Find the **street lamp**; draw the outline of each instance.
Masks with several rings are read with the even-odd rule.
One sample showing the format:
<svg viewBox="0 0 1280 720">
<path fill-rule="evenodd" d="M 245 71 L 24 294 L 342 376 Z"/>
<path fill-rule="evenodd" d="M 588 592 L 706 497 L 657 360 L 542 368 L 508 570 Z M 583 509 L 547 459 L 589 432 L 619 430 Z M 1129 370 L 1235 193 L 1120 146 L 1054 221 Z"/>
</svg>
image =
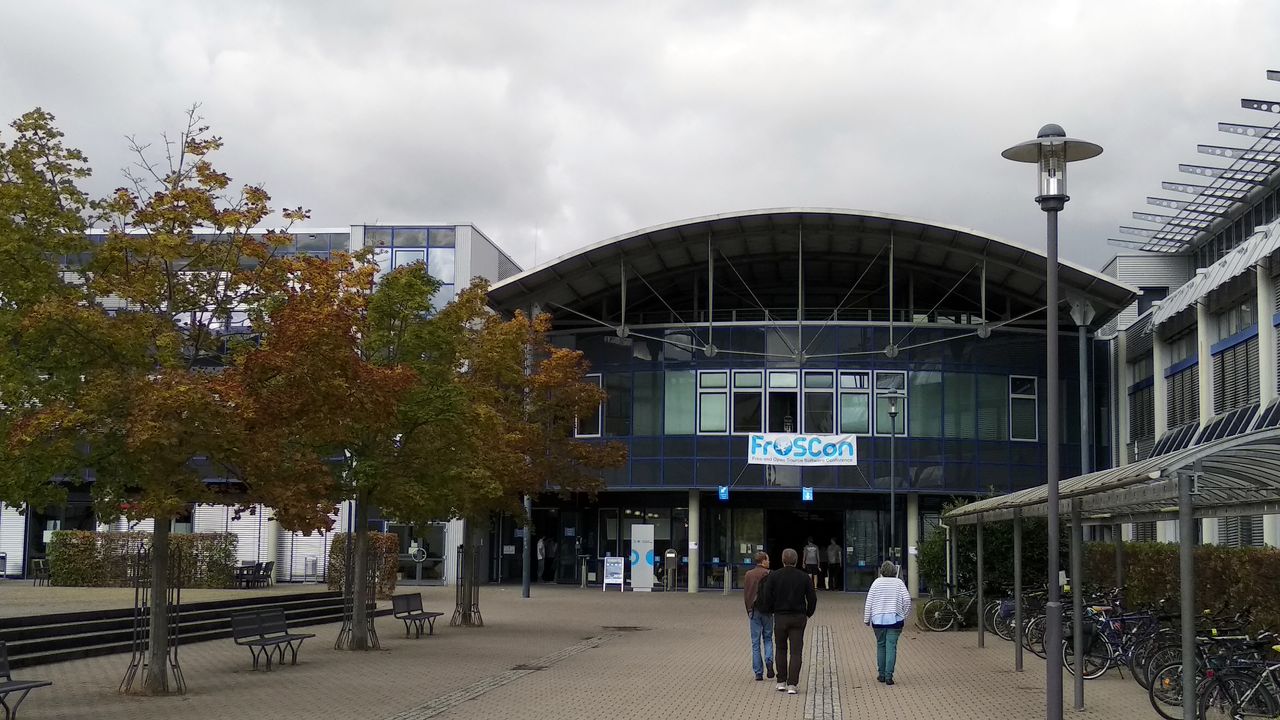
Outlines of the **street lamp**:
<svg viewBox="0 0 1280 720">
<path fill-rule="evenodd" d="M 901 565 L 901 559 L 898 551 L 896 531 L 896 421 L 899 411 L 899 401 L 905 400 L 905 394 L 897 391 L 881 394 L 881 398 L 886 400 L 888 404 L 887 410 L 890 420 L 890 498 L 891 505 L 890 516 L 890 556 L 896 565 Z"/>
<path fill-rule="evenodd" d="M 1058 311 L 1059 299 L 1058 276 L 1058 215 L 1068 200 L 1066 180 L 1067 163 L 1090 159 L 1102 153 L 1100 145 L 1067 137 L 1061 125 L 1049 124 L 1041 128 L 1036 139 L 1020 143 L 1003 151 L 1001 156 L 1013 161 L 1037 164 L 1039 193 L 1035 199 L 1047 217 L 1046 270 L 1046 396 L 1047 428 L 1046 444 L 1048 547 L 1048 596 L 1046 606 L 1045 649 L 1052 656 L 1062 645 L 1062 611 L 1059 580 L 1059 453 L 1060 448 L 1059 405 Z M 1062 663 L 1047 662 L 1047 719 L 1058 720 L 1062 719 Z"/>
</svg>

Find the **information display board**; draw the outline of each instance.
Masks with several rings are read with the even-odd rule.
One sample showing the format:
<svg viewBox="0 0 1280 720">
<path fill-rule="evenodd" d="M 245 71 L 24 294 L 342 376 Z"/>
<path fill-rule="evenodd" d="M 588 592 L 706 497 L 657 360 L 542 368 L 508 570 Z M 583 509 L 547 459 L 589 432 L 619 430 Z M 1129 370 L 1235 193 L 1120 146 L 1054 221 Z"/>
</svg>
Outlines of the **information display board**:
<svg viewBox="0 0 1280 720">
<path fill-rule="evenodd" d="M 624 558 L 618 557 L 608 557 L 603 558 L 604 570 L 603 575 L 602 590 L 606 590 L 610 584 L 617 584 L 620 591 L 625 591 L 625 567 Z"/>
<path fill-rule="evenodd" d="M 631 583 L 633 591 L 640 592 L 651 592 L 655 581 L 654 562 L 654 532 L 655 526 L 651 524 L 637 524 L 632 526 L 631 551 L 629 559 L 631 567 Z"/>
</svg>

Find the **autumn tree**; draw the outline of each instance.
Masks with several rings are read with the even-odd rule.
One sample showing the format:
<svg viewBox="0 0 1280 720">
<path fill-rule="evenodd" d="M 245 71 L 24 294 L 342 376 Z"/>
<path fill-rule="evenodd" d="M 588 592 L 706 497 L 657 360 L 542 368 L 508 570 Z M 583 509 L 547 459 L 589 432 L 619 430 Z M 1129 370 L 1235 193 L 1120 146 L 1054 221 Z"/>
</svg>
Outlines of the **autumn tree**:
<svg viewBox="0 0 1280 720">
<path fill-rule="evenodd" d="M 267 193 L 256 185 L 233 188 L 231 178 L 214 167 L 210 156 L 222 146 L 192 109 L 178 137 L 165 137 L 157 160 L 151 147 L 132 143 L 138 161 L 126 175 L 127 184 L 95 207 L 104 231 L 86 235 L 83 209 L 89 206 L 72 184 L 85 162 L 76 152 L 61 150 L 51 124 L 36 122 L 14 145 L 44 146 L 53 160 L 25 160 L 34 150 L 10 155 L 10 163 L 51 189 L 19 195 L 17 209 L 6 209 L 19 253 L 35 264 L 37 284 L 5 283 L 5 298 L 31 290 L 4 354 L 14 376 L 25 374 L 33 393 L 5 406 L 5 500 L 56 502 L 67 478 L 90 476 L 98 516 L 155 520 L 151 543 L 151 593 L 163 599 L 169 584 L 169 533 L 172 519 L 195 503 L 229 501 L 206 481 L 211 477 L 235 480 L 233 502 L 245 505 L 270 497 L 284 521 L 295 529 L 318 526 L 327 517 L 318 498 L 278 491 L 279 484 L 296 479 L 287 475 L 253 474 L 240 469 L 255 440 L 248 432 L 250 407 L 235 376 L 221 373 L 235 344 L 227 335 L 264 297 L 261 282 L 288 234 L 252 231 L 272 214 Z M 153 603 L 144 693 L 170 692 L 166 645 L 170 625 L 165 602 Z M 80 254 L 70 269 L 61 247 L 79 243 Z M 289 223 L 306 215 L 300 209 L 283 213 Z M 50 229 L 41 229 L 30 218 L 48 218 Z"/>
</svg>

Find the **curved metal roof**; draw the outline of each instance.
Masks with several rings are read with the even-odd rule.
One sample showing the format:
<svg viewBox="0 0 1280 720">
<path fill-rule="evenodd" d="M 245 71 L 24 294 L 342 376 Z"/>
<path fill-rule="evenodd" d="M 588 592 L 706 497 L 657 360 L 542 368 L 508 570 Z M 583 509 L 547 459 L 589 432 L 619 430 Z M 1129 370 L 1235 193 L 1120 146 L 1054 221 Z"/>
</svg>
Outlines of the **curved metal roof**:
<svg viewBox="0 0 1280 720">
<path fill-rule="evenodd" d="M 1198 271 L 1195 277 L 1173 291 L 1163 300 L 1157 303 L 1149 327 L 1154 328 L 1175 317 L 1182 312 L 1193 307 L 1195 303 L 1234 278 L 1249 270 L 1263 258 L 1270 256 L 1280 248 L 1280 221 L 1274 221 L 1267 225 L 1258 227 L 1255 233 L 1245 242 L 1239 245 L 1208 267 Z"/>
<path fill-rule="evenodd" d="M 1196 492 L 1192 500 L 1196 517 L 1216 517 L 1280 512 L 1280 428 L 1267 428 L 1194 446 L 1116 468 L 1094 472 L 1061 481 L 1059 488 L 1061 515 L 1069 513 L 1071 499 L 1080 499 L 1084 517 L 1090 521 L 1125 522 L 1174 518 L 1177 509 L 1178 473 L 1196 472 Z M 949 511 L 946 516 L 962 523 L 1010 519 L 1020 512 L 1025 516 L 1045 515 L 1047 511 L 1047 486 L 1042 485 L 1013 493 L 974 502 Z"/>
<path fill-rule="evenodd" d="M 639 275 L 649 277 L 706 267 L 709 245 L 731 262 L 775 259 L 802 247 L 806 265 L 825 258 L 874 257 L 893 240 L 895 261 L 921 272 L 942 272 L 957 277 L 972 270 L 976 262 L 985 261 L 987 284 L 1027 301 L 1043 303 L 1046 258 L 1042 252 L 966 228 L 882 213 L 842 209 L 790 207 L 719 214 L 668 223 L 617 236 L 575 251 L 495 284 L 490 291 L 490 301 L 496 308 L 512 310 L 535 303 L 573 307 L 617 289 L 621 282 L 620 265 L 623 261 Z M 1096 313 L 1092 327 L 1100 327 L 1135 298 L 1137 290 L 1109 277 L 1065 261 L 1058 266 L 1062 296 L 1080 295 L 1092 303 Z"/>
</svg>

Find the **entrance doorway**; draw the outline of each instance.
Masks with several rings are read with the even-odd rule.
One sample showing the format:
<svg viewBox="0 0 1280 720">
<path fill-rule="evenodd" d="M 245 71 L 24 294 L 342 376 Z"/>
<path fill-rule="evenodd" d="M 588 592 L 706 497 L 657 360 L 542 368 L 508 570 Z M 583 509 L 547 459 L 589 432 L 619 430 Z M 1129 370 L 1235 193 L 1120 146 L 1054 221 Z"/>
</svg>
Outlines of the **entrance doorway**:
<svg viewBox="0 0 1280 720">
<path fill-rule="evenodd" d="M 794 549 L 800 556 L 798 565 L 802 567 L 804 563 L 803 550 L 809 538 L 819 547 L 819 563 L 825 573 L 827 562 L 827 547 L 833 539 L 839 544 L 844 536 L 844 513 L 839 510 L 794 509 L 766 510 L 766 548 L 769 554 L 771 567 L 782 567 L 781 553 L 786 548 Z M 844 588 L 843 577 L 837 576 L 832 589 Z M 820 578 L 820 587 L 826 586 Z"/>
<path fill-rule="evenodd" d="M 395 534 L 399 542 L 399 583 L 406 585 L 444 584 L 445 522 L 419 525 L 398 524 L 394 523 L 388 524 L 388 532 Z"/>
</svg>

